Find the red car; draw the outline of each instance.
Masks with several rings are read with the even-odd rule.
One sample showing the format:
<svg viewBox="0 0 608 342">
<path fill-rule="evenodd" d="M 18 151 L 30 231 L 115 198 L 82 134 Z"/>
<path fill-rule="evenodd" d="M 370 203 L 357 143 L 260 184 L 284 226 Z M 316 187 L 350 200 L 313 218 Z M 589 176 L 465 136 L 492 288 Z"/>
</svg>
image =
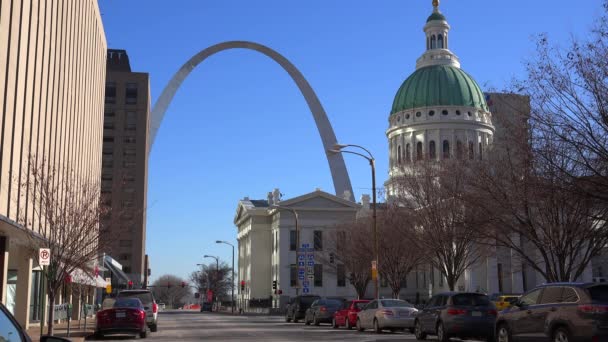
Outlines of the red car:
<svg viewBox="0 0 608 342">
<path fill-rule="evenodd" d="M 97 313 L 95 336 L 102 339 L 105 335 L 122 334 L 137 334 L 142 338 L 146 338 L 148 333 L 148 326 L 146 323 L 146 314 L 144 306 L 138 298 L 119 298 L 112 304 L 110 299 L 106 299 L 103 304 L 104 309 Z"/>
<path fill-rule="evenodd" d="M 356 326 L 357 314 L 364 307 L 369 303 L 369 300 L 354 300 L 345 302 L 343 309 L 335 312 L 332 323 L 332 328 L 337 328 L 341 326 L 345 326 L 349 330 Z"/>
</svg>

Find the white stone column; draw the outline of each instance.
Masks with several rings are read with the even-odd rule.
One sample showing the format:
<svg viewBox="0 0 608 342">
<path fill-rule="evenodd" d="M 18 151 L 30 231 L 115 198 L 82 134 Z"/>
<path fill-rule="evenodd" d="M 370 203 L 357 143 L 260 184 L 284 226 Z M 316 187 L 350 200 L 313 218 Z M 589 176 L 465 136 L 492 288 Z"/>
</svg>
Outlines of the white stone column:
<svg viewBox="0 0 608 342">
<path fill-rule="evenodd" d="M 31 255 L 27 249 L 21 246 L 18 253 L 17 274 L 16 301 L 15 308 L 15 317 L 24 329 L 29 329 L 29 318 L 30 306 L 31 286 L 32 264 Z"/>
<path fill-rule="evenodd" d="M 492 248 L 491 254 L 487 257 L 486 261 L 486 265 L 487 283 L 486 287 L 488 294 L 491 294 L 499 292 L 498 268 L 498 264 L 496 252 L 496 248 Z"/>
<path fill-rule="evenodd" d="M 4 237 L 0 237 L 0 282 L 1 296 L 0 301 L 4 304 L 6 304 L 7 290 L 8 267 L 9 255 L 9 237 Z"/>
</svg>

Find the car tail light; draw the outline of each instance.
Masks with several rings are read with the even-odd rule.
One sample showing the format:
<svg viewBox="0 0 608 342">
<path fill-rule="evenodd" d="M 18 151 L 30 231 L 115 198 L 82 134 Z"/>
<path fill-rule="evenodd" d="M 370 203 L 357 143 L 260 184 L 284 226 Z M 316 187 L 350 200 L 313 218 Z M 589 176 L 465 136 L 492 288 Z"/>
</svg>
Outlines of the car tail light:
<svg viewBox="0 0 608 342">
<path fill-rule="evenodd" d="M 322 312 L 326 312 L 327 310 L 327 308 L 323 306 L 321 306 L 319 310 Z"/>
<path fill-rule="evenodd" d="M 584 313 L 591 314 L 597 314 L 608 313 L 608 305 L 578 305 L 578 310 Z"/>
<path fill-rule="evenodd" d="M 497 310 L 492 309 L 488 311 L 488 315 L 495 316 L 497 316 Z"/>
<path fill-rule="evenodd" d="M 448 309 L 447 311 L 448 315 L 465 315 L 467 311 L 462 309 Z"/>
<path fill-rule="evenodd" d="M 385 316 L 393 316 L 394 314 L 392 310 L 382 310 L 379 312 Z"/>
<path fill-rule="evenodd" d="M 157 313 L 158 311 L 158 305 L 154 302 L 153 301 L 152 308 L 153 313 Z"/>
</svg>

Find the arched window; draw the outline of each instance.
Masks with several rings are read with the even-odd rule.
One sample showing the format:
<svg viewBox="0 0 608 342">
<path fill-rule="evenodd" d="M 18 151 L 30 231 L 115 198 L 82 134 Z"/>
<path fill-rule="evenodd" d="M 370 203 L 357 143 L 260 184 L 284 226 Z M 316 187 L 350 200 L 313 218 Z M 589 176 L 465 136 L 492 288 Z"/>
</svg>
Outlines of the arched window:
<svg viewBox="0 0 608 342">
<path fill-rule="evenodd" d="M 474 146 L 473 142 L 469 142 L 469 159 L 472 160 L 474 159 Z"/>
<path fill-rule="evenodd" d="M 449 114 L 448 110 L 443 110 L 442 113 L 442 115 L 448 115 Z"/>
<path fill-rule="evenodd" d="M 483 143 L 479 142 L 479 160 L 483 160 L 483 149 L 482 144 Z"/>
<path fill-rule="evenodd" d="M 435 115 L 435 111 L 431 110 L 432 111 L 429 111 L 428 115 L 430 116 L 434 116 Z"/>
<path fill-rule="evenodd" d="M 417 160 L 421 160 L 423 159 L 423 155 L 422 142 L 418 142 L 416 147 L 417 149 L 416 154 L 416 158 Z"/>
<path fill-rule="evenodd" d="M 443 43 L 444 43 L 443 39 L 443 35 L 439 34 L 437 40 L 437 47 L 441 49 L 443 48 Z"/>
<path fill-rule="evenodd" d="M 457 141 L 456 152 L 458 160 L 459 159 L 463 159 L 463 153 L 464 153 L 463 149 L 463 145 L 461 141 Z"/>
<path fill-rule="evenodd" d="M 436 158 L 436 150 L 435 141 L 430 141 L 429 146 L 429 156 L 431 160 L 435 160 Z"/>
<path fill-rule="evenodd" d="M 405 159 L 406 157 L 406 162 L 411 162 L 411 157 L 410 144 L 408 144 L 410 143 L 406 144 L 406 150 L 405 154 L 406 152 Z"/>
<path fill-rule="evenodd" d="M 436 39 L 435 35 L 432 35 L 431 38 L 431 49 L 435 49 L 436 47 Z"/>
<path fill-rule="evenodd" d="M 402 162 L 401 147 L 402 146 L 398 146 L 398 164 L 400 165 Z"/>
<path fill-rule="evenodd" d="M 443 143 L 443 158 L 445 159 L 449 159 L 450 157 L 450 149 L 449 142 L 448 140 L 444 140 Z"/>
</svg>

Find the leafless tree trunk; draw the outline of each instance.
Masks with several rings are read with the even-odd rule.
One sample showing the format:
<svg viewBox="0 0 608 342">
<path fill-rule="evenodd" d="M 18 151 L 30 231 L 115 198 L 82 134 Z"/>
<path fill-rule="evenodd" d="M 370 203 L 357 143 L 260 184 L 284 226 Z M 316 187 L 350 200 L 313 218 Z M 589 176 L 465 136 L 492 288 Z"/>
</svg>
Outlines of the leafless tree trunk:
<svg viewBox="0 0 608 342">
<path fill-rule="evenodd" d="M 187 283 L 184 279 L 174 275 L 164 275 L 160 277 L 153 283 L 152 290 L 156 299 L 165 303 L 172 309 L 183 306 L 185 304 L 185 300 L 191 295 L 191 290 L 189 284 L 182 287 L 182 283 Z"/>
<path fill-rule="evenodd" d="M 46 282 L 48 298 L 51 308 L 61 286 L 75 270 L 80 269 L 86 272 L 91 272 L 92 262 L 96 260 L 101 245 L 112 241 L 100 241 L 99 220 L 109 209 L 101 204 L 99 180 L 83 175 L 76 174 L 70 166 L 59 167 L 50 164 L 45 160 L 30 155 L 30 169 L 25 171 L 30 176 L 22 178 L 28 181 L 22 185 L 23 189 L 22 196 L 26 196 L 31 203 L 33 217 L 24 215 L 18 219 L 21 224 L 27 228 L 32 253 L 39 264 L 37 249 L 42 248 L 49 248 L 51 252 L 50 265 L 45 267 L 44 275 Z M 48 334 L 53 335 L 54 310 L 50 309 L 48 320 Z"/>
<path fill-rule="evenodd" d="M 229 298 L 232 287 L 232 268 L 224 263 L 219 263 L 219 272 L 215 262 L 202 266 L 201 270 L 198 270 L 191 273 L 190 279 L 195 286 L 199 289 L 208 289 L 212 291 L 215 298 Z"/>
<path fill-rule="evenodd" d="M 426 260 L 445 277 L 450 290 L 454 290 L 458 281 L 467 269 L 474 265 L 482 256 L 486 255 L 484 246 L 477 243 L 477 230 L 474 223 L 477 212 L 476 208 L 466 206 L 462 198 L 467 186 L 466 182 L 468 169 L 465 161 L 457 160 L 444 160 L 440 161 L 422 160 L 403 169 L 402 175 L 393 179 L 392 186 L 395 190 L 394 200 L 397 205 L 410 210 L 410 214 L 416 225 L 419 237 L 417 241 L 420 247 L 425 253 Z"/>
</svg>

